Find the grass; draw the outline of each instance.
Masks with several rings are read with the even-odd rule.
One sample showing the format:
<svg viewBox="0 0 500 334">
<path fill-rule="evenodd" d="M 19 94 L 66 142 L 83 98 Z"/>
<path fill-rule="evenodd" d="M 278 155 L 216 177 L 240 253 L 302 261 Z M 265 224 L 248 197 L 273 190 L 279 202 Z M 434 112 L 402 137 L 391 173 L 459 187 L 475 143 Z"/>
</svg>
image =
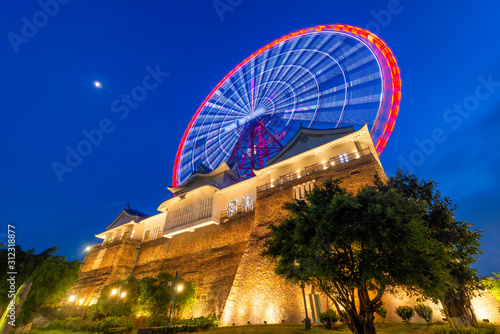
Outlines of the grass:
<svg viewBox="0 0 500 334">
<path fill-rule="evenodd" d="M 343 334 L 351 334 L 347 327 L 342 325 L 337 325 L 335 329 L 331 331 L 324 329 L 322 325 L 313 325 L 313 329 L 307 332 L 304 328 L 304 324 L 280 324 L 278 325 L 256 325 L 232 326 L 213 328 L 201 333 L 214 334 L 250 334 L 254 333 L 259 334 L 293 334 L 308 333 L 315 334 L 320 333 Z M 406 324 L 404 323 L 389 323 L 385 324 L 376 324 L 377 334 L 431 334 L 430 325 L 423 323 Z M 94 334 L 96 333 L 84 332 L 74 332 L 59 330 L 40 331 L 35 330 L 30 333 L 33 334 Z M 132 334 L 136 334 L 138 330 L 134 329 Z"/>
</svg>

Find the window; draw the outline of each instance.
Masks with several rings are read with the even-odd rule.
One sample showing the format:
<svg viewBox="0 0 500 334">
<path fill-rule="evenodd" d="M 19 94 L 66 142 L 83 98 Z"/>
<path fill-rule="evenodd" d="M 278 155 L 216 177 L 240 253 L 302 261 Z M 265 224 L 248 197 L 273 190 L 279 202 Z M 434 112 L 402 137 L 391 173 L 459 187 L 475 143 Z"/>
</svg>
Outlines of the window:
<svg viewBox="0 0 500 334">
<path fill-rule="evenodd" d="M 160 238 L 162 236 L 163 232 L 162 230 L 162 226 L 160 226 L 162 225 L 158 226 L 154 228 L 152 233 L 151 238 L 152 239 Z"/>
<path fill-rule="evenodd" d="M 305 198 L 306 194 L 313 190 L 315 180 L 311 180 L 313 181 L 303 183 L 297 186 L 294 186 L 293 188 L 294 194 L 294 198 L 297 199 L 301 199 Z"/>
<path fill-rule="evenodd" d="M 242 199 L 242 212 L 246 212 L 254 210 L 253 209 L 253 194 L 249 194 L 251 195 L 243 196 Z"/>
<path fill-rule="evenodd" d="M 146 230 L 144 233 L 143 242 L 149 241 L 150 239 L 150 230 Z"/>
<path fill-rule="evenodd" d="M 340 163 L 344 163 L 349 161 L 348 155 L 345 153 L 340 155 L 339 154 L 339 159 Z"/>
<path fill-rule="evenodd" d="M 234 200 L 230 201 L 229 201 L 227 205 L 227 217 L 231 217 L 237 214 L 237 199 Z"/>
</svg>

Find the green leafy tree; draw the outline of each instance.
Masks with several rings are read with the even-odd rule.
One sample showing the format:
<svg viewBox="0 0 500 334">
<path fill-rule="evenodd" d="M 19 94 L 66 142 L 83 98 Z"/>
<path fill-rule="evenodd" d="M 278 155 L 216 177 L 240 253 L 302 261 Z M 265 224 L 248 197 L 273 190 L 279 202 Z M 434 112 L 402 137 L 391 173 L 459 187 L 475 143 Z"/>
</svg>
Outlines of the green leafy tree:
<svg viewBox="0 0 500 334">
<path fill-rule="evenodd" d="M 92 310 L 89 310 L 89 314 L 95 319 L 113 316 L 125 316 L 135 316 L 140 310 L 139 302 L 140 292 L 140 282 L 132 276 L 123 281 L 118 280 L 108 285 L 104 286 L 101 291 L 100 296 L 96 304 L 92 306 Z"/>
<path fill-rule="evenodd" d="M 330 309 L 320 314 L 319 313 L 319 318 L 322 323 L 324 324 L 326 329 L 332 329 L 334 325 L 338 320 L 339 319 L 337 314 L 334 310 Z"/>
<path fill-rule="evenodd" d="M 493 277 L 488 277 L 484 278 L 481 282 L 495 298 L 499 301 L 500 301 L 500 273 L 493 273 Z"/>
<path fill-rule="evenodd" d="M 385 323 L 385 319 L 387 315 L 387 310 L 383 307 L 381 306 L 375 310 L 375 313 L 379 315 L 383 323 L 384 321 Z"/>
<path fill-rule="evenodd" d="M 443 251 L 447 253 L 450 259 L 441 270 L 447 272 L 452 276 L 447 281 L 443 290 L 431 291 L 424 287 L 424 296 L 439 300 L 442 304 L 447 318 L 452 326 L 457 327 L 473 326 L 478 323 L 472 307 L 471 300 L 476 291 L 483 288 L 476 270 L 471 267 L 477 260 L 482 252 L 479 248 L 480 244 L 481 232 L 472 228 L 472 224 L 465 221 L 458 221 L 453 214 L 457 208 L 449 197 L 444 197 L 437 188 L 437 183 L 431 180 L 423 180 L 414 175 L 398 170 L 395 176 L 391 177 L 386 186 L 379 182 L 379 187 L 383 192 L 393 188 L 398 191 L 407 199 L 416 202 L 425 203 L 426 209 L 423 219 L 426 224 L 428 237 L 441 245 Z"/>
<path fill-rule="evenodd" d="M 418 316 L 419 316 L 424 319 L 427 323 L 430 323 L 432 319 L 433 311 L 431 307 L 427 305 L 422 304 L 418 304 L 414 306 L 414 309 Z"/>
<path fill-rule="evenodd" d="M 16 277 L 16 292 L 20 286 L 26 282 L 37 266 L 40 266 L 43 261 L 52 256 L 59 249 L 55 247 L 50 248 L 38 254 L 34 254 L 36 250 L 32 249 L 25 251 L 19 246 L 15 246 L 15 263 L 16 261 L 15 270 L 17 272 Z M 6 280 L 11 276 L 6 273 L 12 270 L 5 270 L 8 266 L 8 248 L 4 248 L 0 250 L 0 266 L 5 269 L 2 272 L 0 282 L 0 291 L 9 291 L 10 282 Z M 0 305 L 4 308 L 6 307 L 10 300 L 7 293 L 0 293 Z"/>
<path fill-rule="evenodd" d="M 342 320 L 354 334 L 374 334 L 374 312 L 381 306 L 381 298 L 388 287 L 394 288 L 399 287 L 411 293 L 436 293 L 445 288 L 445 283 L 451 278 L 443 268 L 450 259 L 439 243 L 427 237 L 427 225 L 423 218 L 427 209 L 425 202 L 408 200 L 395 189 L 378 186 L 365 187 L 356 194 L 350 194 L 340 187 L 340 181 L 327 180 L 321 187 L 316 187 L 306 196 L 306 200 L 296 200 L 283 206 L 291 215 L 278 226 L 270 226 L 272 236 L 265 242 L 263 254 L 274 261 L 276 273 L 292 281 L 314 284 L 331 300 Z"/>
<path fill-rule="evenodd" d="M 80 263 L 78 260 L 68 261 L 63 256 L 55 255 L 50 255 L 38 265 L 34 266 L 33 272 L 27 277 L 26 281 L 32 281 L 32 286 L 26 300 L 16 321 L 16 326 L 28 324 L 33 321 L 34 317 L 43 306 L 54 305 L 64 296 L 66 292 L 79 278 L 79 271 Z"/>
<path fill-rule="evenodd" d="M 395 311 L 396 314 L 405 322 L 409 323 L 414 315 L 414 311 L 412 307 L 408 306 L 398 306 Z"/>
<path fill-rule="evenodd" d="M 177 314 L 188 308 L 192 308 L 197 300 L 196 297 L 197 290 L 193 282 L 186 281 L 178 276 L 176 285 L 182 287 L 183 290 L 177 289 L 175 297 L 175 301 L 172 301 L 173 284 L 175 279 L 173 275 L 162 271 L 156 278 L 150 277 L 143 278 L 140 282 L 140 300 L 142 311 L 150 314 L 156 325 L 163 319 L 168 319 L 171 303 L 173 303 L 173 311 Z M 171 286 L 168 285 L 171 281 Z"/>
</svg>

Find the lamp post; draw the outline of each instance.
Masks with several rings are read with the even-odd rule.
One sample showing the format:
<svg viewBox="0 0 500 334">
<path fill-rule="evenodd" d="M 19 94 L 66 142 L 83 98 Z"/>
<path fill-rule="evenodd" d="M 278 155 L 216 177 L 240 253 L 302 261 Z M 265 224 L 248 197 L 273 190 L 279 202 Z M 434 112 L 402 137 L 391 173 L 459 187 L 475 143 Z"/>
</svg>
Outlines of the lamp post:
<svg viewBox="0 0 500 334">
<path fill-rule="evenodd" d="M 304 320 L 305 324 L 305 328 L 306 330 L 310 330 L 311 328 L 311 321 L 308 317 L 307 305 L 306 302 L 305 293 L 304 288 L 305 290 L 305 284 L 303 283 L 301 283 L 300 288 L 301 286 L 303 297 L 304 305 L 305 309 L 305 313 L 306 317 Z"/>
<path fill-rule="evenodd" d="M 118 301 L 118 297 L 119 299 L 121 295 L 120 291 L 121 293 L 121 289 L 122 283 L 124 281 L 120 281 L 120 283 L 118 291 L 116 294 L 116 299 L 114 307 L 114 313 L 113 315 L 115 318 L 116 314 L 116 310 Z M 113 295 L 113 292 L 112 293 Z"/>
<path fill-rule="evenodd" d="M 74 313 L 75 308 L 78 301 L 78 298 L 82 288 L 80 287 L 76 296 L 75 301 L 71 310 L 70 317 L 72 317 Z M 70 296 L 70 298 L 73 297 L 75 296 Z"/>
<path fill-rule="evenodd" d="M 175 300 L 175 291 L 176 283 L 178 275 L 178 271 L 176 271 L 176 273 L 174 283 L 172 287 L 172 299 L 170 308 L 169 317 L 168 326 L 172 325 L 171 323 L 171 319 L 173 304 Z"/>
</svg>

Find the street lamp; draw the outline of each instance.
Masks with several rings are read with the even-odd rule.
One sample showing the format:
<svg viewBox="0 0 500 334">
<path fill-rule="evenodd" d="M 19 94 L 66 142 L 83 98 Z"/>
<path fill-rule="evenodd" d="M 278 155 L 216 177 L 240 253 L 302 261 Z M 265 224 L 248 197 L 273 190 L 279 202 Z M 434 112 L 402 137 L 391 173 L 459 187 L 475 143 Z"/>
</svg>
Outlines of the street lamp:
<svg viewBox="0 0 500 334">
<path fill-rule="evenodd" d="M 301 286 L 303 297 L 304 305 L 305 309 L 305 313 L 306 317 L 304 320 L 305 324 L 305 328 L 306 330 L 310 330 L 311 328 L 311 320 L 308 318 L 308 314 L 306 301 L 304 287 L 305 289 L 305 284 L 303 283 L 301 283 L 300 288 Z"/>
<path fill-rule="evenodd" d="M 82 288 L 80 287 L 76 296 L 72 295 L 69 297 L 69 301 L 74 301 L 73 305 L 71 310 L 70 317 L 72 317 L 78 300 L 78 298 L 80 294 Z"/>
<path fill-rule="evenodd" d="M 181 292 L 183 288 L 182 284 L 180 284 L 178 285 L 176 290 L 176 284 L 178 275 L 178 271 L 176 271 L 176 273 L 174 283 L 172 287 L 172 298 L 171 305 L 170 309 L 169 316 L 168 326 L 171 326 L 171 319 L 173 304 L 175 301 L 175 293 L 177 289 L 179 293 L 180 292 Z"/>
<path fill-rule="evenodd" d="M 121 292 L 121 288 L 123 281 L 120 281 L 120 284 L 118 289 L 112 289 L 111 295 L 116 295 L 116 298 L 114 308 L 114 315 L 112 316 L 116 316 L 116 310 L 119 297 L 123 298 L 126 296 L 126 292 L 120 293 Z"/>
</svg>

